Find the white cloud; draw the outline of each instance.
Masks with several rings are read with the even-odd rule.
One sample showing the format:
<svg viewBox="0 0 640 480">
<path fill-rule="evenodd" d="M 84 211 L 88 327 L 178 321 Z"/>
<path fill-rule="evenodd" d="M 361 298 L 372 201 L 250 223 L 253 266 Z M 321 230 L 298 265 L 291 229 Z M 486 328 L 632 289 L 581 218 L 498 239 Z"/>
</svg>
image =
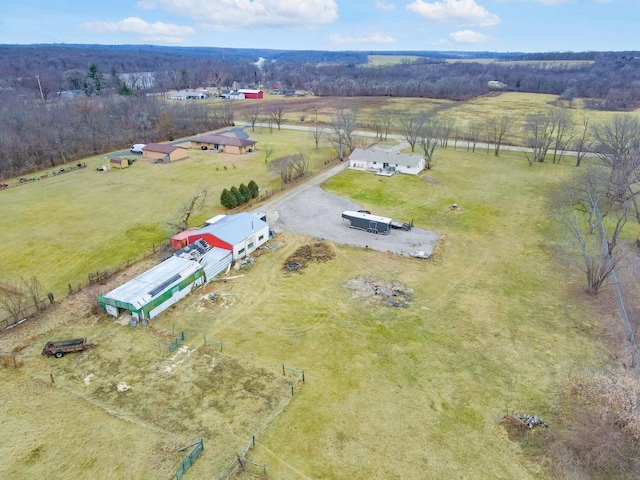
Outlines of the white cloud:
<svg viewBox="0 0 640 480">
<path fill-rule="evenodd" d="M 398 39 L 384 34 L 378 31 L 371 31 L 360 37 L 356 37 L 344 36 L 340 34 L 330 34 L 327 38 L 330 43 L 335 46 L 344 46 L 358 44 L 382 44 L 395 43 Z"/>
<path fill-rule="evenodd" d="M 165 44 L 176 44 L 183 43 L 187 37 L 195 33 L 195 30 L 191 27 L 165 23 L 161 22 L 150 23 L 137 17 L 129 17 L 117 22 L 104 22 L 100 21 L 88 22 L 80 25 L 80 28 L 94 32 L 101 33 L 123 33 L 136 35 L 145 42 Z"/>
<path fill-rule="evenodd" d="M 203 26 L 214 29 L 230 31 L 249 26 L 268 26 L 301 28 L 321 24 L 331 23 L 338 18 L 338 6 L 335 0 L 307 0 L 294 2 L 290 0 L 140 0 L 137 4 L 138 8 L 147 9 L 161 9 L 177 15 L 187 16 Z"/>
<path fill-rule="evenodd" d="M 454 32 L 449 35 L 449 39 L 451 42 L 465 44 L 478 43 L 493 42 L 497 40 L 495 37 L 491 37 L 480 33 L 469 30 L 463 30 Z"/>
<path fill-rule="evenodd" d="M 395 4 L 386 2 L 381 0 L 375 0 L 375 8 L 379 10 L 388 11 L 395 10 L 396 6 Z"/>
<path fill-rule="evenodd" d="M 420 15 L 423 19 L 443 23 L 452 23 L 464 25 L 483 27 L 490 27 L 498 25 L 501 22 L 498 16 L 489 12 L 483 7 L 479 5 L 473 0 L 444 0 L 432 3 L 427 3 L 422 0 L 415 0 L 414 2 L 406 6 L 407 10 L 412 11 Z"/>
</svg>

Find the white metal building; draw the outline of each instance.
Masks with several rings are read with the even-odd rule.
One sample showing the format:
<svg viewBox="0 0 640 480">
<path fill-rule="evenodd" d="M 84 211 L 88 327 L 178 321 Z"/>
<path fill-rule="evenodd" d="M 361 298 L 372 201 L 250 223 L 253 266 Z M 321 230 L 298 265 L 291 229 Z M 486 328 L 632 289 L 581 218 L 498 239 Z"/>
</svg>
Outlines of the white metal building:
<svg viewBox="0 0 640 480">
<path fill-rule="evenodd" d="M 416 155 L 404 154 L 397 152 L 387 152 L 379 150 L 363 149 L 354 149 L 349 158 L 349 167 L 351 168 L 379 172 L 394 172 L 418 175 L 425 167 L 425 160 L 422 156 Z"/>
</svg>

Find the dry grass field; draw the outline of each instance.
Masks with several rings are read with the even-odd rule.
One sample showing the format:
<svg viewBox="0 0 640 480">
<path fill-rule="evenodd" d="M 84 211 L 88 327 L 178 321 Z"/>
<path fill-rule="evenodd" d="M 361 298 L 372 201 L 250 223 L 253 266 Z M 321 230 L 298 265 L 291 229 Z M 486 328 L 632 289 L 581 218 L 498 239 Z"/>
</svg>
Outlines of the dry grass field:
<svg viewBox="0 0 640 480">
<path fill-rule="evenodd" d="M 545 213 L 545 191 L 573 168 L 568 165 L 544 165 L 531 169 L 521 155 L 509 152 L 500 157 L 449 150 L 438 152 L 434 170 L 421 177 L 401 176 L 382 178 L 348 170 L 327 182 L 325 189 L 348 197 L 380 215 L 414 219 L 415 225 L 437 231 L 443 240 L 431 262 L 330 243 L 332 254 L 296 273 L 282 267 L 298 249 L 317 239 L 280 233 L 272 244 L 276 250 L 262 249 L 251 269 L 231 272 L 232 279 L 208 284 L 159 316 L 149 327 L 128 327 L 108 317 L 80 316 L 80 310 L 59 311 L 55 321 L 26 324 L 0 339 L 0 351 L 22 350 L 20 368 L 2 368 L 0 423 L 8 441 L 0 445 L 0 478 L 30 479 L 48 474 L 48 478 L 170 478 L 185 454 L 177 449 L 204 437 L 205 450 L 186 478 L 216 478 L 255 433 L 257 445 L 248 458 L 267 466 L 270 479 L 336 478 L 509 479 L 547 478 L 543 467 L 531 460 L 498 423 L 507 410 L 540 415 L 555 428 L 567 428 L 557 413 L 557 382 L 567 369 L 596 362 L 606 355 L 597 342 L 600 331 L 592 301 L 580 293 L 582 280 L 556 256 L 548 238 L 554 230 Z M 38 355 L 46 339 L 86 335 L 99 346 L 91 350 L 57 359 Z M 389 306 L 372 291 L 353 291 L 354 280 L 365 277 L 410 291 L 411 304 L 407 308 Z M 305 370 L 305 380 L 292 399 L 288 393 L 291 377 L 281 375 L 281 364 Z M 166 345 L 181 330 L 187 336 L 182 350 L 170 354 Z M 205 338 L 223 341 L 222 353 L 216 343 L 203 343 Z M 455 212 L 448 207 L 454 202 L 463 207 Z"/>
</svg>

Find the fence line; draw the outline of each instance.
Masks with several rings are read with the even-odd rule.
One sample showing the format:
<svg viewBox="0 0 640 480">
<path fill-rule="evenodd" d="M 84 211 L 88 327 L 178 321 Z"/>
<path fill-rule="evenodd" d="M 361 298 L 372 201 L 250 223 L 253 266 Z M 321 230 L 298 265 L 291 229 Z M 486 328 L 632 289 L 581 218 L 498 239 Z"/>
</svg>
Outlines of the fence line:
<svg viewBox="0 0 640 480">
<path fill-rule="evenodd" d="M 89 272 L 86 283 L 81 282 L 74 288 L 71 283 L 68 283 L 68 296 L 78 292 L 87 287 L 106 280 L 118 272 L 158 252 L 165 246 L 169 244 L 168 240 L 155 244 L 151 248 L 119 264 L 114 267 L 110 267 L 103 271 Z M 53 294 L 48 294 L 46 298 L 39 300 L 40 308 L 35 304 L 27 304 L 22 310 L 22 318 L 17 322 L 13 315 L 10 315 L 0 319 L 0 325 L 4 324 L 5 328 L 10 328 L 26 319 L 33 317 L 42 312 L 54 302 Z"/>
<path fill-rule="evenodd" d="M 187 457 L 183 459 L 176 473 L 175 478 L 177 480 L 181 480 L 188 469 L 192 466 L 195 461 L 201 454 L 204 448 L 203 440 L 202 438 L 193 445 L 195 445 L 193 449 Z M 189 448 L 188 446 L 184 449 Z"/>
<path fill-rule="evenodd" d="M 285 375 L 287 370 L 300 374 L 296 380 L 290 388 L 291 390 L 291 394 L 293 397 L 294 393 L 294 389 L 298 384 L 301 380 L 303 382 L 305 381 L 304 374 L 304 370 L 300 370 L 292 368 L 293 367 L 288 367 L 283 364 L 282 367 L 283 375 Z"/>
<path fill-rule="evenodd" d="M 620 313 L 627 332 L 628 338 L 633 348 L 631 356 L 632 356 L 632 365 L 635 369 L 636 376 L 640 379 L 640 364 L 638 361 L 638 348 L 634 332 L 630 322 L 618 279 L 615 269 L 612 269 L 611 277 Z M 600 212 L 597 203 L 594 209 L 601 229 L 602 245 L 602 250 L 606 257 L 607 261 L 612 262 L 609 251 L 609 247 L 606 233 Z"/>
<path fill-rule="evenodd" d="M 169 351 L 171 352 L 175 351 L 184 340 L 185 340 L 185 336 L 183 331 L 181 331 L 178 335 L 169 345 Z"/>
<path fill-rule="evenodd" d="M 205 334 L 203 337 L 204 339 L 204 343 L 210 342 L 215 343 L 220 345 L 220 352 L 222 352 L 223 348 L 223 341 L 207 338 Z"/>
</svg>

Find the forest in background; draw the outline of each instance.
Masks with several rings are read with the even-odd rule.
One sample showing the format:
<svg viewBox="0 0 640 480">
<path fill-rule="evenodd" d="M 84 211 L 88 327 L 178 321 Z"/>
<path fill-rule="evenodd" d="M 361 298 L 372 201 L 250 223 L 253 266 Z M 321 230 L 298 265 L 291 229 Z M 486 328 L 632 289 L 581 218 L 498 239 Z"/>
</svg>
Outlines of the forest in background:
<svg viewBox="0 0 640 480">
<path fill-rule="evenodd" d="M 178 104 L 163 101 L 162 97 L 167 91 L 205 87 L 258 87 L 266 90 L 277 83 L 280 88 L 300 89 L 317 96 L 361 97 L 374 96 L 467 100 L 490 92 L 489 81 L 503 82 L 506 91 L 553 94 L 570 104 L 574 98 L 582 98 L 587 109 L 629 111 L 640 106 L 640 54 L 636 52 L 539 53 L 535 54 L 478 52 L 343 52 L 141 46 L 59 45 L 0 45 L 0 178 L 16 176 L 102 153 L 128 147 L 131 143 L 165 141 L 221 127 L 233 123 L 233 108 L 225 101 L 214 107 L 186 102 Z M 368 65 L 368 55 L 411 55 L 416 60 L 372 67 Z M 59 93 L 75 91 L 75 98 L 65 100 Z"/>
</svg>

